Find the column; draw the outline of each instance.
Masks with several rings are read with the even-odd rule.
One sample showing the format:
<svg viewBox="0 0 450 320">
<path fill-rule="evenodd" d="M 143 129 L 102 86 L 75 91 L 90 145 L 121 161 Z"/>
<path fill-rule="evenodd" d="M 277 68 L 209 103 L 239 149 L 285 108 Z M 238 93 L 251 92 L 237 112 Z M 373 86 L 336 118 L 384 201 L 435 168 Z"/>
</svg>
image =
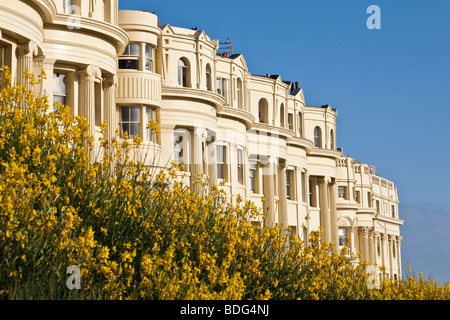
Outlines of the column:
<svg viewBox="0 0 450 320">
<path fill-rule="evenodd" d="M 369 258 L 368 262 L 372 264 L 373 264 L 375 260 L 374 239 L 373 229 L 369 228 L 371 229 L 368 229 L 368 240 L 369 254 Z"/>
<path fill-rule="evenodd" d="M 274 188 L 274 174 L 275 174 L 273 161 L 270 157 L 266 157 L 259 160 L 262 167 L 263 183 L 263 190 L 265 201 L 263 204 L 265 218 L 264 225 L 268 227 L 273 227 L 275 224 L 275 211 Z"/>
<path fill-rule="evenodd" d="M 101 74 L 100 68 L 90 65 L 80 71 L 79 72 L 80 79 L 79 100 L 79 115 L 86 118 L 87 122 L 89 126 L 89 133 L 93 140 L 95 137 L 95 79 L 100 78 Z M 93 157 L 95 154 L 93 149 L 90 153 L 91 157 L 91 161 L 95 161 Z"/>
<path fill-rule="evenodd" d="M 338 196 L 338 190 L 337 186 L 336 181 L 334 178 L 331 182 L 330 187 L 330 217 L 331 237 L 331 241 L 334 243 L 336 252 L 339 252 L 339 238 L 337 222 L 337 217 L 336 200 Z"/>
<path fill-rule="evenodd" d="M 38 53 L 38 48 L 36 44 L 32 41 L 28 41 L 23 43 L 19 43 L 17 47 L 17 82 L 28 90 L 30 89 L 30 85 L 28 80 L 24 78 L 24 72 L 27 71 L 31 74 L 33 71 L 33 56 L 36 56 Z"/>
<path fill-rule="evenodd" d="M 37 77 L 42 71 L 45 72 L 46 79 L 42 78 L 40 84 L 36 85 L 34 93 L 36 96 L 41 97 L 47 94 L 49 98 L 50 108 L 51 110 L 53 103 L 52 97 L 53 95 L 53 74 L 54 66 L 56 59 L 50 59 L 43 56 L 34 59 L 33 64 L 34 62 L 34 73 Z"/>
<path fill-rule="evenodd" d="M 392 235 L 388 235 L 388 246 L 389 262 L 390 278 L 393 279 L 393 262 L 392 251 L 393 237 Z"/>
<path fill-rule="evenodd" d="M 216 134 L 213 130 L 208 130 L 208 134 L 206 140 L 205 146 L 206 158 L 206 162 L 208 170 L 209 185 L 209 190 L 210 188 L 210 191 L 212 186 L 217 185 L 217 173 L 216 150 Z"/>
<path fill-rule="evenodd" d="M 103 79 L 104 97 L 104 113 L 106 122 L 108 126 L 106 135 L 104 137 L 105 140 L 108 141 L 108 146 L 111 147 L 111 143 L 116 137 L 117 122 L 116 115 L 115 91 L 117 84 L 117 75 L 109 75 Z"/>
<path fill-rule="evenodd" d="M 281 230 L 284 235 L 287 235 L 286 229 L 288 228 L 288 222 L 287 203 L 286 180 L 286 162 L 279 162 L 278 171 L 278 193 L 279 197 L 278 218 L 278 222 L 281 226 Z M 294 179 L 294 177 L 291 178 Z"/>
<path fill-rule="evenodd" d="M 369 252 L 368 233 L 368 227 L 360 227 L 360 233 L 362 237 L 362 248 L 360 248 L 361 252 L 361 259 L 367 262 L 369 262 Z"/>
<path fill-rule="evenodd" d="M 351 231 L 350 238 L 350 245 L 349 247 L 350 253 L 356 252 L 357 251 L 356 244 L 356 236 L 358 233 L 357 227 L 353 225 L 350 228 L 350 233 Z"/>
<path fill-rule="evenodd" d="M 191 170 L 191 185 L 192 191 L 200 194 L 203 188 L 201 184 L 196 182 L 202 180 L 203 170 L 203 130 L 199 127 L 194 128 L 193 146 L 192 151 L 193 149 L 193 162 Z"/>
<path fill-rule="evenodd" d="M 402 271 L 401 266 L 401 250 L 400 252 L 401 246 L 402 238 L 403 237 L 399 236 L 397 238 L 396 236 L 397 251 L 396 249 L 397 254 L 398 272 L 398 279 L 401 280 Z"/>
<path fill-rule="evenodd" d="M 386 267 L 385 257 L 386 255 L 385 250 L 385 246 L 387 237 L 385 233 L 383 233 L 379 236 L 381 236 L 381 247 L 382 261 L 382 265 Z"/>
<path fill-rule="evenodd" d="M 324 177 L 319 180 L 319 190 L 320 212 L 320 224 L 323 229 L 323 241 L 330 243 L 331 239 L 330 221 L 328 193 L 328 180 Z"/>
</svg>

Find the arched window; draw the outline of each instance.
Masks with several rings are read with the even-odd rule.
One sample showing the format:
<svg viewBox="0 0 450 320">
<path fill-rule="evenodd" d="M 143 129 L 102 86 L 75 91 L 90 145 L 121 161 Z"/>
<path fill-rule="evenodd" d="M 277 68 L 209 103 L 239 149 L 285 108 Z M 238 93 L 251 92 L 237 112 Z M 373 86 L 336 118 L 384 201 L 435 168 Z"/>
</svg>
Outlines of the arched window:
<svg viewBox="0 0 450 320">
<path fill-rule="evenodd" d="M 207 64 L 206 67 L 206 86 L 208 91 L 211 91 L 212 89 L 212 74 L 210 64 Z"/>
<path fill-rule="evenodd" d="M 280 107 L 280 125 L 281 127 L 285 127 L 285 115 L 284 104 L 282 103 Z"/>
<path fill-rule="evenodd" d="M 182 58 L 183 59 L 179 59 L 178 64 L 178 84 L 183 87 L 188 87 L 188 82 L 189 68 L 188 64 L 186 60 Z"/>
<path fill-rule="evenodd" d="M 330 134 L 330 149 L 334 150 L 335 148 L 334 137 L 334 133 L 333 129 L 331 129 Z"/>
<path fill-rule="evenodd" d="M 242 95 L 243 94 L 242 87 L 242 82 L 240 78 L 238 78 L 236 87 L 237 87 L 236 91 L 237 99 L 237 106 L 239 109 L 243 109 L 243 105 L 242 100 L 243 102 Z"/>
<path fill-rule="evenodd" d="M 268 110 L 268 103 L 266 99 L 262 98 L 259 101 L 258 115 L 259 121 L 260 123 L 264 123 L 268 124 L 269 123 Z"/>
<path fill-rule="evenodd" d="M 322 148 L 322 136 L 320 127 L 316 126 L 314 130 L 314 146 L 320 148 Z"/>
</svg>

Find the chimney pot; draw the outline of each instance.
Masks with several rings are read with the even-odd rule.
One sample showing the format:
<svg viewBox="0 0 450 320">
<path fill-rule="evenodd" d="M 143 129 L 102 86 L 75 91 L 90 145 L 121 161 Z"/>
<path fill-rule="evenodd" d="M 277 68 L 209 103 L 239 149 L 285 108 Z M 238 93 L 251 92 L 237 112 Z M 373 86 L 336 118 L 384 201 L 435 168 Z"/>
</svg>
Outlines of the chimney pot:
<svg viewBox="0 0 450 320">
<path fill-rule="evenodd" d="M 223 52 L 223 57 L 228 57 L 228 53 L 226 51 L 224 54 Z"/>
<path fill-rule="evenodd" d="M 295 82 L 295 88 L 298 89 L 299 89 L 299 82 L 297 82 L 299 81 Z"/>
</svg>

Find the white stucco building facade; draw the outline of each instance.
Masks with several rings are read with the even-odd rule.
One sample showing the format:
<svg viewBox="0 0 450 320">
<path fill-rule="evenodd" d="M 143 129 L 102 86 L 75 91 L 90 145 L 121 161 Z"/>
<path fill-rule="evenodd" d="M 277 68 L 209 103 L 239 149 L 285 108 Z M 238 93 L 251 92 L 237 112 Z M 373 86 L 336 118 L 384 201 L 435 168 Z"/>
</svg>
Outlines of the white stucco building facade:
<svg viewBox="0 0 450 320">
<path fill-rule="evenodd" d="M 397 191 L 393 183 L 377 175 L 374 167 L 350 158 L 337 148 L 338 129 L 336 125 L 338 110 L 329 105 L 308 106 L 298 81 L 287 81 L 278 75 L 252 75 L 242 54 L 219 53 L 219 41 L 210 39 L 205 31 L 180 28 L 168 24 L 162 25 L 155 14 L 142 11 L 118 11 L 118 0 L 0 0 L 0 65 L 9 65 L 16 82 L 23 83 L 21 76 L 26 69 L 38 75 L 43 69 L 48 76 L 36 90 L 41 94 L 48 94 L 51 102 L 59 101 L 71 107 L 72 115 L 86 116 L 93 137 L 100 138 L 100 123 L 108 122 L 108 139 L 121 139 L 124 132 L 142 137 L 142 147 L 149 155 L 145 164 L 165 168 L 173 161 L 184 164 L 187 183 L 195 189 L 194 177 L 204 175 L 209 184 L 219 185 L 230 197 L 240 194 L 244 199 L 251 200 L 264 212 L 266 224 L 288 226 L 300 239 L 306 239 L 310 232 L 322 226 L 324 240 L 334 242 L 338 249 L 345 245 L 353 252 L 360 252 L 363 260 L 386 266 L 387 275 L 397 279 L 401 277 L 401 241 Z M 159 124 L 160 134 L 152 134 L 147 125 L 151 118 Z"/>
</svg>

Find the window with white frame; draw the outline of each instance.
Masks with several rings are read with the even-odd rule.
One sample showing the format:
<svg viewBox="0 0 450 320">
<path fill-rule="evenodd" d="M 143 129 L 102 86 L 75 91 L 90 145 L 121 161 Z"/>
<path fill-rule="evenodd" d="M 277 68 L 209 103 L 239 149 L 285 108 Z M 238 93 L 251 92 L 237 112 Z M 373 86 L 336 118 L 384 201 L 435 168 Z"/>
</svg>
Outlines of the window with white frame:
<svg viewBox="0 0 450 320">
<path fill-rule="evenodd" d="M 346 227 L 339 227 L 338 232 L 339 242 L 339 246 L 347 246 L 348 228 Z"/>
<path fill-rule="evenodd" d="M 286 193 L 287 199 L 294 200 L 295 200 L 295 196 L 294 175 L 294 170 L 286 170 Z"/>
<path fill-rule="evenodd" d="M 211 91 L 212 89 L 212 73 L 210 64 L 207 64 L 206 67 L 206 87 L 208 91 Z"/>
<path fill-rule="evenodd" d="M 153 69 L 153 51 L 152 53 L 153 48 L 149 44 L 145 44 L 145 70 L 150 71 L 154 70 Z"/>
<path fill-rule="evenodd" d="M 66 105 L 67 103 L 67 73 L 55 72 L 53 74 L 53 111 L 56 111 L 56 108 L 54 104 L 57 102 L 61 103 L 62 105 Z"/>
<path fill-rule="evenodd" d="M 185 59 L 184 60 L 183 58 L 178 60 L 178 85 L 184 87 L 188 87 L 188 81 L 189 67 Z"/>
<path fill-rule="evenodd" d="M 146 106 L 145 109 L 145 121 L 144 123 L 146 124 L 145 129 L 146 134 L 145 135 L 145 140 L 150 142 L 153 141 L 152 130 L 150 126 L 149 125 L 150 120 L 153 120 L 154 118 L 154 112 L 153 108 Z"/>
<path fill-rule="evenodd" d="M 226 146 L 222 145 L 217 145 L 216 147 L 217 167 L 217 178 L 220 179 L 226 179 L 226 163 L 227 165 L 226 158 Z"/>
<path fill-rule="evenodd" d="M 228 79 L 224 78 L 217 78 L 217 90 L 218 94 L 222 95 L 225 99 L 225 103 L 228 104 Z"/>
<path fill-rule="evenodd" d="M 63 12 L 67 14 L 75 14 L 75 0 L 62 0 L 63 4 Z M 79 14 L 78 12 L 77 14 Z"/>
<path fill-rule="evenodd" d="M 123 138 L 126 132 L 129 139 L 135 136 L 140 136 L 139 132 L 140 132 L 141 117 L 140 112 L 140 106 L 120 106 L 119 121 L 120 136 Z"/>
<path fill-rule="evenodd" d="M 346 199 L 346 187 L 340 186 L 338 188 L 338 198 L 342 199 Z"/>
<path fill-rule="evenodd" d="M 322 137 L 321 128 L 317 126 L 314 130 L 314 147 L 321 148 L 322 148 Z"/>
<path fill-rule="evenodd" d="M 240 78 L 238 78 L 236 88 L 237 88 L 236 92 L 237 98 L 237 106 L 239 109 L 243 109 L 243 99 L 242 97 L 243 93 L 242 82 Z"/>
<path fill-rule="evenodd" d="M 250 191 L 256 193 L 257 193 L 257 165 L 258 167 L 257 160 L 255 159 L 250 159 L 249 162 L 249 183 Z"/>
<path fill-rule="evenodd" d="M 181 166 L 183 164 L 183 171 L 189 171 L 189 166 L 188 168 L 189 163 L 188 158 L 189 160 L 189 151 L 190 143 L 189 145 L 190 137 L 189 132 L 184 129 L 176 129 L 173 134 L 173 162 Z"/>
<path fill-rule="evenodd" d="M 139 70 L 140 47 L 140 43 L 131 43 L 126 46 L 124 51 L 123 53 L 119 58 L 119 69 L 132 69 Z"/>
<path fill-rule="evenodd" d="M 239 148 L 237 150 L 237 166 L 238 180 L 239 184 L 243 185 L 244 183 L 244 162 L 243 149 Z"/>
<path fill-rule="evenodd" d="M 294 130 L 293 118 L 293 114 L 292 113 L 288 113 L 288 127 L 290 130 Z"/>
</svg>

